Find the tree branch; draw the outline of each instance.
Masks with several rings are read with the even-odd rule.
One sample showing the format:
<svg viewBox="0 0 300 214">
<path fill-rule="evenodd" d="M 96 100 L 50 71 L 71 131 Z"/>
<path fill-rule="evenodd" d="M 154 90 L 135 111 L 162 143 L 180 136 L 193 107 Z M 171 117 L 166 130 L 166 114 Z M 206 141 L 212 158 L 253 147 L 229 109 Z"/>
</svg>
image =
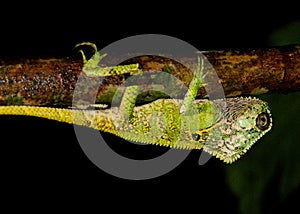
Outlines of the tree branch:
<svg viewBox="0 0 300 214">
<path fill-rule="evenodd" d="M 230 50 L 206 51 L 202 52 L 213 66 L 224 88 L 226 97 L 242 95 L 254 95 L 273 92 L 278 93 L 288 93 L 300 90 L 300 45 L 292 45 L 262 49 Z M 82 72 L 82 59 L 58 58 L 49 58 L 47 59 L 17 59 L 19 60 L 0 59 L 0 104 L 4 105 L 21 103 L 31 105 L 71 105 L 74 91 L 78 77 Z M 170 59 L 157 56 L 140 56 L 142 57 L 133 58 L 123 63 L 139 63 L 141 68 L 145 71 L 166 71 L 180 79 L 187 85 L 191 79 L 191 71 L 181 64 Z M 118 85 L 124 80 L 125 76 L 121 76 L 117 77 L 106 77 L 99 89 L 98 98 L 103 98 L 110 85 Z M 199 90 L 198 97 L 200 98 L 205 96 L 205 89 Z M 190 59 L 183 59 L 187 64 L 190 63 Z M 88 81 L 97 81 L 90 77 Z"/>
</svg>

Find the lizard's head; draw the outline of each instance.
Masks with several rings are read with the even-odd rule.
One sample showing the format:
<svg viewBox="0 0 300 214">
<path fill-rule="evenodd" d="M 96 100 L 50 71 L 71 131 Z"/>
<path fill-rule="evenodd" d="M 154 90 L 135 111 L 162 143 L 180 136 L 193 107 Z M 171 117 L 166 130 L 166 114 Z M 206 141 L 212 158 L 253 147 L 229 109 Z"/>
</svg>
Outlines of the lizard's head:
<svg viewBox="0 0 300 214">
<path fill-rule="evenodd" d="M 207 140 L 203 148 L 203 150 L 213 155 L 227 163 L 231 163 L 238 159 L 241 155 L 245 154 L 250 147 L 267 132 L 271 129 L 272 123 L 271 114 L 267 103 L 257 98 L 231 98 L 226 100 L 227 106 L 224 111 L 223 118 L 217 123 L 213 125 L 208 133 Z"/>
</svg>

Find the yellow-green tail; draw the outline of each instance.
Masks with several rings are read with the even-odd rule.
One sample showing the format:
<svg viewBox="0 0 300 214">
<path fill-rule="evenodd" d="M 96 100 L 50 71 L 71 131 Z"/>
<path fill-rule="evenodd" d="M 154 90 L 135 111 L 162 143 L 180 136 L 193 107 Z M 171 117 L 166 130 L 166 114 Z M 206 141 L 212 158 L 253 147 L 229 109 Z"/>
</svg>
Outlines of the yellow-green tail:
<svg viewBox="0 0 300 214">
<path fill-rule="evenodd" d="M 49 119 L 52 120 L 61 121 L 59 122 L 73 123 L 73 119 L 72 112 L 70 109 L 63 109 L 46 107 L 28 106 L 1 106 L 0 109 L 0 114 L 3 115 L 17 115 L 32 116 Z"/>
<path fill-rule="evenodd" d="M 79 125 L 84 126 L 111 133 L 116 134 L 112 119 L 109 114 L 105 113 L 100 110 L 79 110 L 59 108 L 44 107 L 32 106 L 0 106 L 0 115 L 18 115 L 31 116 L 48 119 L 66 123 Z"/>
</svg>

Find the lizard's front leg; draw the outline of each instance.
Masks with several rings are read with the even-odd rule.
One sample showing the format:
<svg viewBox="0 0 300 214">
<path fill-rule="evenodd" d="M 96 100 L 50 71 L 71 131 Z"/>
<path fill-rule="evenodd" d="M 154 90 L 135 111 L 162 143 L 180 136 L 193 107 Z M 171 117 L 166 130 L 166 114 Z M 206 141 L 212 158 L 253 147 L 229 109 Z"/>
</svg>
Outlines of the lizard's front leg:
<svg viewBox="0 0 300 214">
<path fill-rule="evenodd" d="M 180 113 L 184 113 L 189 111 L 191 108 L 192 104 L 196 97 L 199 89 L 205 85 L 203 82 L 204 76 L 204 60 L 203 56 L 199 56 L 198 58 L 198 62 L 196 70 L 194 73 L 194 76 L 192 80 L 189 85 L 189 88 L 184 98 L 183 104 L 180 109 Z"/>
</svg>

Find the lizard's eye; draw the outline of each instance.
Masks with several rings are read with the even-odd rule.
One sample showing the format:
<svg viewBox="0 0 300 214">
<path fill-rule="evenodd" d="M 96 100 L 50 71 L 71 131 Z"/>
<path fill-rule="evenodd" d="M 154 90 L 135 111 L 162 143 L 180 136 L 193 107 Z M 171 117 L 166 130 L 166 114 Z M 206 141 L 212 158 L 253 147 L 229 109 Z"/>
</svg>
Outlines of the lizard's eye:
<svg viewBox="0 0 300 214">
<path fill-rule="evenodd" d="M 257 116 L 256 121 L 256 125 L 260 130 L 264 130 L 268 129 L 268 128 L 270 124 L 270 118 L 269 114 L 265 113 L 261 113 Z"/>
</svg>

